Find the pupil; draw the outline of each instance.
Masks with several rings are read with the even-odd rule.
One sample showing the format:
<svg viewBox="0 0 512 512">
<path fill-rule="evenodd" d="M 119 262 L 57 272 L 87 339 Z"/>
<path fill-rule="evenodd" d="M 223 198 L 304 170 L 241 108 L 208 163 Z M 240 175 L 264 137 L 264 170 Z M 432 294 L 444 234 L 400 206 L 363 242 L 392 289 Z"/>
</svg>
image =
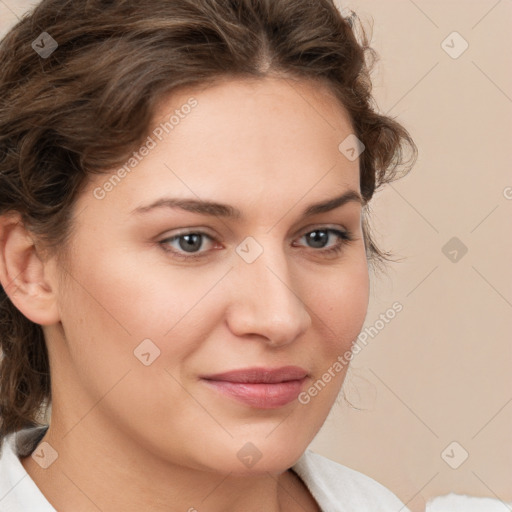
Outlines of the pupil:
<svg viewBox="0 0 512 512">
<path fill-rule="evenodd" d="M 201 234 L 188 234 L 184 235 L 180 238 L 180 248 L 186 251 L 191 252 L 200 248 L 201 244 L 200 240 Z M 186 240 L 186 244 L 182 244 L 182 240 Z"/>
<path fill-rule="evenodd" d="M 328 237 L 326 231 L 318 230 L 319 231 L 314 231 L 310 233 L 310 237 L 314 243 L 315 244 L 319 241 L 320 241 L 320 245 L 315 245 L 315 247 L 319 247 L 322 248 L 325 244 L 327 240 Z"/>
</svg>

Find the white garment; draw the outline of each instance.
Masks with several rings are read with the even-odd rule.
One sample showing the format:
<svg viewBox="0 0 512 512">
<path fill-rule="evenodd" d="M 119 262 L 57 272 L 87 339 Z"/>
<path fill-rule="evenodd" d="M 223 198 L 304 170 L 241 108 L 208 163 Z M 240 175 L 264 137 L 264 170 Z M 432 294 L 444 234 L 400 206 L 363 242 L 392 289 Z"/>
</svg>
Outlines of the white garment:
<svg viewBox="0 0 512 512">
<path fill-rule="evenodd" d="M 361 473 L 306 449 L 304 454 L 292 468 L 297 475 L 303 480 L 323 512 L 410 512 L 394 494 L 376 481 Z M 5 438 L 0 449 L 0 512 L 57 512 L 46 499 L 24 468 L 19 459 L 32 453 L 46 432 L 47 427 L 36 427 L 24 429 Z"/>
<path fill-rule="evenodd" d="M 459 495 L 451 492 L 450 494 L 436 497 L 428 501 L 426 505 L 426 512 L 512 512 L 512 502 L 506 503 L 497 499 L 486 497 L 476 497 L 464 495 Z"/>
</svg>

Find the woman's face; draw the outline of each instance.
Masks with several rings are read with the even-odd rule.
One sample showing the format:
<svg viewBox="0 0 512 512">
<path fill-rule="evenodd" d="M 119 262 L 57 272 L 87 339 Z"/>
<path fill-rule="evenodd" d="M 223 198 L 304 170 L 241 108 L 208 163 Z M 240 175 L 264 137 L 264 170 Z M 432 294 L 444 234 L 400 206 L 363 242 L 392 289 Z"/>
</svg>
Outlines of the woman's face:
<svg viewBox="0 0 512 512">
<path fill-rule="evenodd" d="M 353 131 L 346 112 L 327 91 L 309 83 L 267 79 L 260 81 L 227 81 L 210 88 L 183 90 L 160 103 L 146 144 L 126 167 L 94 178 L 76 204 L 70 264 L 65 268 L 55 266 L 53 270 L 67 281 L 56 291 L 61 323 L 44 327 L 50 353 L 53 387 L 52 424 L 72 436 L 84 431 L 98 439 L 143 450 L 166 461 L 194 468 L 236 473 L 284 470 L 297 460 L 323 424 L 341 388 L 347 367 L 338 363 L 361 330 L 368 306 L 369 280 L 362 230 L 358 159 L 345 157 L 338 147 Z M 346 194 L 348 199 L 334 209 L 310 207 Z M 291 365 L 302 370 L 265 373 Z M 171 201 L 183 201 L 183 208 L 171 205 Z M 237 369 L 251 371 L 224 375 Z M 351 241 L 343 240 L 348 231 Z"/>
</svg>

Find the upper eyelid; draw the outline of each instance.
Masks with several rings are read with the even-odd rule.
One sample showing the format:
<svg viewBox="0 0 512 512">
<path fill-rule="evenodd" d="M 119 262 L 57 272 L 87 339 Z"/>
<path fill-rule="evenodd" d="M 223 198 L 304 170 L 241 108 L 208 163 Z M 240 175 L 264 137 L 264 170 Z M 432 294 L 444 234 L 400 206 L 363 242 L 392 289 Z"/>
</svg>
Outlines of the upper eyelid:
<svg viewBox="0 0 512 512">
<path fill-rule="evenodd" d="M 313 225 L 313 227 L 309 227 L 301 229 L 296 236 L 301 237 L 315 230 L 340 231 L 350 234 L 352 231 L 344 226 L 337 225 L 335 226 L 333 225 L 321 224 L 319 225 Z M 163 241 L 176 238 L 190 234 L 199 234 L 204 235 L 216 241 L 216 236 L 211 234 L 203 228 L 182 228 L 176 233 L 168 235 L 160 240 Z"/>
</svg>

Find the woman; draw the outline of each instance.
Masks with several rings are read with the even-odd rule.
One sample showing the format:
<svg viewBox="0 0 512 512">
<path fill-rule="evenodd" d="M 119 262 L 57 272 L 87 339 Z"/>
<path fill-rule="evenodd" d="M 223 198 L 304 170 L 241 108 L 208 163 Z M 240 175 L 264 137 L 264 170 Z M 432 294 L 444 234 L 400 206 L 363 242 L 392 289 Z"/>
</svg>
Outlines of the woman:
<svg viewBox="0 0 512 512">
<path fill-rule="evenodd" d="M 358 43 L 351 18 L 344 18 L 330 0 L 200 0 L 90 1 L 45 0 L 7 34 L 0 49 L 0 280 L 2 285 L 0 394 L 1 411 L 0 508 L 12 511 L 167 510 L 210 511 L 406 511 L 396 496 L 373 479 L 307 450 L 339 394 L 350 360 L 350 349 L 362 327 L 368 306 L 369 268 L 387 258 L 371 239 L 367 217 L 369 202 L 377 188 L 395 178 L 406 148 L 416 152 L 412 139 L 400 124 L 373 111 L 366 55 L 372 54 L 363 32 Z"/>
</svg>

